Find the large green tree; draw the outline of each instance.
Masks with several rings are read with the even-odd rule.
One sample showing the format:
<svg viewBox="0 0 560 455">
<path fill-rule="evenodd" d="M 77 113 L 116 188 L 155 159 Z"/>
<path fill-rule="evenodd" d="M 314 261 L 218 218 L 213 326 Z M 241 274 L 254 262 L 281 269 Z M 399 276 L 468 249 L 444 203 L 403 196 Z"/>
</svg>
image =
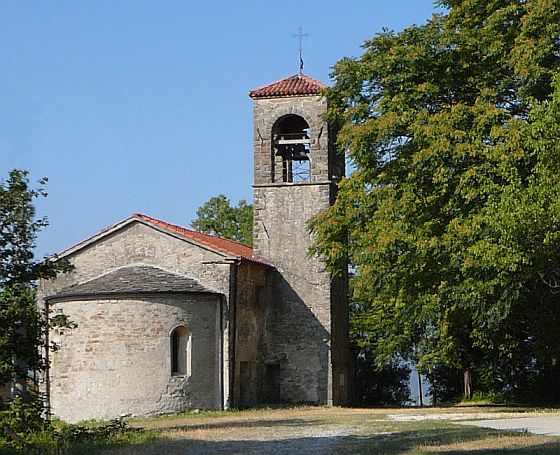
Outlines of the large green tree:
<svg viewBox="0 0 560 455">
<path fill-rule="evenodd" d="M 225 195 L 221 194 L 213 197 L 203 204 L 197 211 L 197 219 L 191 222 L 191 226 L 198 231 L 227 238 L 251 245 L 253 240 L 252 234 L 253 222 L 253 206 L 244 200 L 239 201 L 238 205 L 232 206 L 229 199 Z"/>
<path fill-rule="evenodd" d="M 553 327 L 541 318 L 534 302 L 547 307 L 548 315 L 558 318 L 559 306 L 553 292 L 559 281 L 545 265 L 557 262 L 557 226 L 553 214 L 557 184 L 546 183 L 546 166 L 550 167 L 549 180 L 559 160 L 550 147 L 559 138 L 551 104 L 556 97 L 554 79 L 560 60 L 560 2 L 543 0 L 451 0 L 438 2 L 449 12 L 398 33 L 384 31 L 364 44 L 365 53 L 358 59 L 343 59 L 333 69 L 334 85 L 328 92 L 328 120 L 340 124 L 339 145 L 355 165 L 355 172 L 341 183 L 336 205 L 311 223 L 318 239 L 314 250 L 324 256 L 331 271 L 339 271 L 348 257 L 357 270 L 353 297 L 363 303 L 364 311 L 354 319 L 355 329 L 368 334 L 364 339 L 380 361 L 390 362 L 396 355 L 415 359 L 425 370 L 444 365 L 460 368 L 464 374 L 464 394 L 470 396 L 473 390 L 473 368 L 501 361 L 510 366 L 518 359 L 537 356 L 536 339 L 549 340 Z M 545 222 L 532 215 L 538 209 Z M 528 238 L 524 232 L 534 233 L 536 238 Z"/>
<path fill-rule="evenodd" d="M 48 224 L 47 218 L 35 219 L 34 199 L 45 196 L 44 186 L 46 179 L 40 180 L 38 189 L 31 188 L 25 171 L 13 170 L 5 181 L 0 181 L 0 385 L 8 384 L 19 378 L 26 378 L 29 371 L 39 371 L 45 368 L 40 348 L 42 344 L 46 321 L 36 303 L 36 281 L 40 278 L 54 277 L 57 272 L 68 269 L 65 263 L 48 261 L 35 261 L 33 253 L 37 233 Z"/>
<path fill-rule="evenodd" d="M 560 161 L 560 79 L 557 73 L 553 85 L 554 90 L 551 97 L 544 102 L 536 104 L 531 111 L 528 123 L 523 130 L 523 145 L 533 158 L 534 165 L 531 173 L 524 182 L 516 182 L 506 187 L 498 199 L 488 204 L 486 215 L 495 234 L 493 243 L 487 242 L 486 252 L 482 257 L 485 264 L 500 264 L 498 271 L 509 270 L 512 277 L 509 290 L 515 304 L 508 307 L 513 315 L 504 326 L 504 341 L 512 349 L 527 359 L 523 364 L 518 366 L 518 371 L 526 371 L 531 363 L 538 374 L 535 383 L 528 390 L 529 396 L 536 398 L 546 396 L 556 400 L 560 400 L 560 392 L 548 384 L 560 381 L 560 369 L 557 361 L 560 357 L 560 342 L 555 329 L 560 323 L 560 183 L 558 176 L 558 168 Z"/>
</svg>

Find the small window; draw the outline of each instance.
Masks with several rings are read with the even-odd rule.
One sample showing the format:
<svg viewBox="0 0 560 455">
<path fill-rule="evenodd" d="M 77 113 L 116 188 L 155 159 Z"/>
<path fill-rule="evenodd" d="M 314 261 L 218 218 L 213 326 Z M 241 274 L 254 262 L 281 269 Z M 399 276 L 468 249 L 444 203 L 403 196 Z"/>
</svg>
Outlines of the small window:
<svg viewBox="0 0 560 455">
<path fill-rule="evenodd" d="M 191 336 L 189 330 L 183 326 L 179 326 L 172 331 L 171 336 L 171 372 L 175 375 L 186 375 L 190 374 L 190 365 L 191 357 L 190 353 L 191 345 Z"/>
</svg>

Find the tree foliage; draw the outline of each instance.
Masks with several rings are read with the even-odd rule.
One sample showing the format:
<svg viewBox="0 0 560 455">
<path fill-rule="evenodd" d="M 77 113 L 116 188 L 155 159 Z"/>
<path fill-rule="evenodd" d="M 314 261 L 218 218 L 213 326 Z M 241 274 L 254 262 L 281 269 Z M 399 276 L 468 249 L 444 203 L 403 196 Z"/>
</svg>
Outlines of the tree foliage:
<svg viewBox="0 0 560 455">
<path fill-rule="evenodd" d="M 34 199 L 46 196 L 44 189 L 45 179 L 39 180 L 39 189 L 30 188 L 26 171 L 13 170 L 5 181 L 0 181 L 0 385 L 8 384 L 16 377 L 26 377 L 29 371 L 44 369 L 44 365 L 39 347 L 41 345 L 45 322 L 36 304 L 36 279 L 54 277 L 57 272 L 68 269 L 64 262 L 34 261 L 33 251 L 37 233 L 48 224 L 47 218 L 35 219 Z"/>
<path fill-rule="evenodd" d="M 43 357 L 45 331 L 54 326 L 75 327 L 62 313 L 48 319 L 36 302 L 36 285 L 38 279 L 55 277 L 57 273 L 69 270 L 69 264 L 61 260 L 49 260 L 35 261 L 33 253 L 36 237 L 39 231 L 49 224 L 46 218 L 36 219 L 34 199 L 47 196 L 44 189 L 47 179 L 38 181 L 38 188 L 30 188 L 27 171 L 13 170 L 5 181 L 0 181 L 0 386 L 16 381 L 23 385 L 20 395 L 6 402 L 0 400 L 0 453 L 62 453 L 74 449 L 75 453 L 89 452 L 91 447 L 130 441 L 130 436 L 139 432 L 129 430 L 123 422 L 118 420 L 93 428 L 81 426 L 60 426 L 56 429 L 44 418 L 44 403 L 38 393 L 26 393 L 25 386 L 29 373 L 44 370 L 47 366 Z"/>
<path fill-rule="evenodd" d="M 252 246 L 253 210 L 252 205 L 247 203 L 245 200 L 240 200 L 237 206 L 232 207 L 228 198 L 225 195 L 221 194 L 210 199 L 197 210 L 197 219 L 191 222 L 191 226 L 198 231 L 227 238 L 241 242 Z"/>
<path fill-rule="evenodd" d="M 447 15 L 436 15 L 424 25 L 411 27 L 399 33 L 384 31 L 364 44 L 365 53 L 358 59 L 345 58 L 334 67 L 334 86 L 328 91 L 328 119 L 341 125 L 338 142 L 355 166 L 355 172 L 341 183 L 335 206 L 311 222 L 318 239 L 314 250 L 324 256 L 331 271 L 338 272 L 348 256 L 357 270 L 353 297 L 364 303 L 364 311 L 353 320 L 359 330 L 370 335 L 361 342 L 372 346 L 378 361 L 389 363 L 397 356 L 415 359 L 424 370 L 446 366 L 465 371 L 465 394 L 472 394 L 472 371 L 483 371 L 482 365 L 503 365 L 502 371 L 494 368 L 488 382 L 514 388 L 527 360 L 552 366 L 559 354 L 560 343 L 553 335 L 560 313 L 556 292 L 560 282 L 558 209 L 560 188 L 554 172 L 558 165 L 558 107 L 559 85 L 555 82 L 560 61 L 560 2 L 540 0 L 451 0 L 439 2 L 449 10 Z"/>
</svg>

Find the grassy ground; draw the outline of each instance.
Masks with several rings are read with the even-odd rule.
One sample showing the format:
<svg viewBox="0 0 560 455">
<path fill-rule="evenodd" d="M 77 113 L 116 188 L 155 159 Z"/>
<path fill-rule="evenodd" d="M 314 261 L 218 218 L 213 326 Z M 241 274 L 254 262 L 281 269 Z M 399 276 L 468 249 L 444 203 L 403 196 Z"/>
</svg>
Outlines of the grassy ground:
<svg viewBox="0 0 560 455">
<path fill-rule="evenodd" d="M 154 440 L 117 447 L 104 452 L 108 455 L 149 454 L 188 454 L 199 455 L 222 454 L 307 454 L 311 455 L 328 454 L 444 454 L 451 455 L 469 453 L 474 455 L 493 454 L 560 454 L 560 438 L 499 431 L 461 425 L 457 423 L 463 420 L 552 413 L 559 414 L 554 410 L 531 410 L 516 408 L 497 408 L 468 406 L 468 408 L 404 409 L 353 409 L 308 407 L 288 409 L 270 409 L 235 412 L 200 412 L 130 421 L 129 425 L 142 427 L 157 435 Z"/>
<path fill-rule="evenodd" d="M 128 450 L 135 445 L 139 445 L 151 442 L 160 436 L 161 432 L 157 430 L 127 428 L 120 425 L 118 429 L 112 428 L 114 423 L 96 421 L 73 426 L 69 426 L 59 422 L 54 422 L 54 429 L 47 428 L 42 431 L 27 434 L 14 446 L 14 441 L 0 440 L 0 455 L 57 455 L 78 454 L 83 455 L 98 454 L 106 448 L 124 446 Z"/>
</svg>

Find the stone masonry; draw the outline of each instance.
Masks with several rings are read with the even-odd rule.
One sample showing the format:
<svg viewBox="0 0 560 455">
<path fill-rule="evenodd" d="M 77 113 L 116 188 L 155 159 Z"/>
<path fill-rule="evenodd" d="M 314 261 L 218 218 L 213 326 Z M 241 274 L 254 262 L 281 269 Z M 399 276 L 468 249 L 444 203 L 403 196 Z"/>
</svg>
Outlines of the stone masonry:
<svg viewBox="0 0 560 455">
<path fill-rule="evenodd" d="M 42 282 L 41 293 L 48 298 L 53 315 L 60 309 L 79 326 L 75 329 L 51 335 L 61 348 L 51 355 L 52 365 L 50 371 L 51 387 L 50 394 L 54 415 L 71 422 L 92 418 L 113 418 L 123 414 L 141 415 L 192 408 L 220 409 L 229 401 L 228 376 L 229 363 L 226 312 L 227 301 L 230 291 L 230 264 L 219 254 L 170 235 L 133 219 L 95 241 L 61 256 L 73 263 L 74 269 L 71 273 L 59 275 L 56 280 Z M 108 295 L 81 297 L 55 297 L 63 290 L 99 277 L 110 271 L 131 265 L 156 267 L 194 279 L 212 293 L 152 294 L 141 293 L 114 296 Z M 192 333 L 192 374 L 187 377 L 172 376 L 170 365 L 170 332 L 179 325 L 185 325 Z"/>
<path fill-rule="evenodd" d="M 45 389 L 55 415 L 69 422 L 91 419 L 107 419 L 125 415 L 147 415 L 195 408 L 218 409 L 280 403 L 347 404 L 352 394 L 348 333 L 347 276 L 333 277 L 325 271 L 321 259 L 308 255 L 312 240 L 307 221 L 334 203 L 338 183 L 344 174 L 344 158 L 335 153 L 335 132 L 322 118 L 328 106 L 321 92 L 326 86 L 300 73 L 251 92 L 254 104 L 254 247 L 196 232 L 138 213 L 67 249 L 58 256 L 73 264 L 73 271 L 40 284 L 40 299 L 53 315 L 62 312 L 78 325 L 73 329 L 54 329 L 49 338 L 59 349 L 51 353 L 51 367 L 45 379 Z M 305 181 L 294 180 L 289 161 L 307 164 Z"/>
<path fill-rule="evenodd" d="M 276 270 L 272 283 L 270 310 L 266 318 L 267 350 L 265 363 L 279 374 L 280 402 L 327 404 L 347 404 L 349 397 L 349 358 L 347 301 L 345 292 L 346 277 L 338 278 L 335 287 L 320 258 L 308 255 L 312 240 L 307 222 L 315 215 L 327 209 L 334 201 L 337 184 L 344 173 L 344 158 L 335 154 L 334 133 L 322 117 L 328 107 L 322 94 L 301 92 L 294 95 L 283 91 L 275 93 L 272 86 L 268 89 L 251 92 L 254 103 L 254 248 L 256 256 L 265 258 L 274 264 Z M 273 133 L 276 123 L 288 116 L 296 116 L 304 120 L 309 127 L 309 146 L 310 178 L 308 182 L 294 183 L 282 181 L 278 172 L 279 163 L 273 142 Z M 289 78 L 297 84 L 297 78 L 308 80 L 306 76 L 300 75 Z"/>
<path fill-rule="evenodd" d="M 68 299 L 55 299 L 52 303 L 55 309 L 62 309 L 78 326 L 76 330 L 55 331 L 51 339 L 60 347 L 53 357 L 51 372 L 51 403 L 54 414 L 65 421 L 74 422 L 92 418 L 109 419 L 125 414 L 142 415 L 183 410 L 190 408 L 221 409 L 220 387 L 219 347 L 220 305 L 218 296 L 136 296 L 132 295 L 116 298 Z M 184 375 L 171 376 L 169 333 L 180 324 L 192 330 L 192 371 Z"/>
</svg>

